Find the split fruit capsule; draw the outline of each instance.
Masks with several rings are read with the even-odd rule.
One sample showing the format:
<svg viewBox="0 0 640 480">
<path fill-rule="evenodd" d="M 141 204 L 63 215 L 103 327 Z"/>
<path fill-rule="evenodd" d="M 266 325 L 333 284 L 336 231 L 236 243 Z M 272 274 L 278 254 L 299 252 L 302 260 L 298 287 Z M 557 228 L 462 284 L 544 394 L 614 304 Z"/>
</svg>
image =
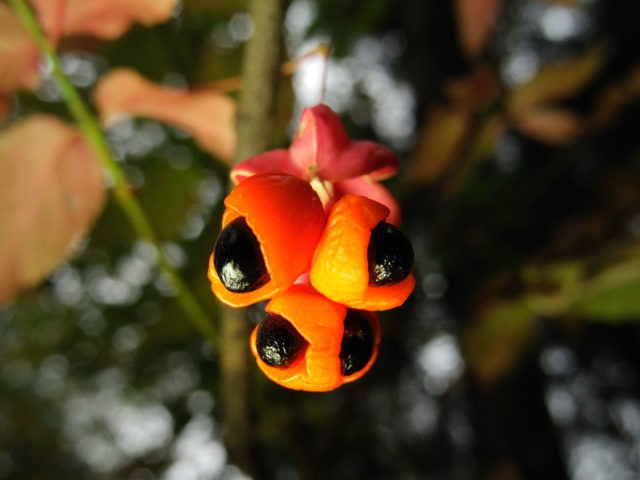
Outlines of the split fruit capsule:
<svg viewBox="0 0 640 480">
<path fill-rule="evenodd" d="M 312 256 L 325 224 L 325 216 L 320 199 L 308 182 L 295 176 L 283 173 L 270 172 L 253 175 L 242 182 L 225 198 L 225 210 L 222 220 L 222 229 L 209 260 L 208 276 L 212 290 L 220 301 L 233 307 L 243 307 L 267 299 L 291 286 L 299 276 L 308 270 Z"/>
<path fill-rule="evenodd" d="M 343 304 L 351 308 L 365 310 L 385 310 L 397 307 L 403 303 L 413 290 L 415 283 L 413 272 L 414 254 L 410 241 L 396 226 L 385 221 L 389 215 L 389 208 L 364 196 L 349 194 L 341 198 L 332 208 L 324 231 L 313 258 L 310 273 L 310 282 L 316 290 L 335 302 Z"/>
<path fill-rule="evenodd" d="M 309 285 L 294 285 L 285 292 L 273 298 L 266 306 L 268 316 L 253 330 L 250 340 L 251 350 L 259 367 L 266 376 L 277 384 L 291 389 L 318 392 L 329 391 L 356 380 L 369 371 L 377 356 L 380 338 L 379 320 L 376 313 L 350 309 L 329 300 L 315 291 Z"/>
</svg>

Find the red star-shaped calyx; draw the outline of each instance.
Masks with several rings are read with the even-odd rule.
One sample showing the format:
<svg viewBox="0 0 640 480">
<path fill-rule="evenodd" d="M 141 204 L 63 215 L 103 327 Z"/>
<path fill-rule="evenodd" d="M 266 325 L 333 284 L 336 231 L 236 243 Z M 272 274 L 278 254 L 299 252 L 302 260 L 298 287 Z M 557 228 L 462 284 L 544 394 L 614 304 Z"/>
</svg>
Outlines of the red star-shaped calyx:
<svg viewBox="0 0 640 480">
<path fill-rule="evenodd" d="M 272 150 L 249 158 L 237 164 L 231 171 L 231 178 L 236 184 L 256 173 L 268 171 L 282 171 L 308 180 L 320 195 L 328 210 L 343 194 L 352 193 L 362 195 L 386 205 L 391 211 L 388 221 L 397 225 L 400 221 L 400 207 L 385 187 L 377 182 L 395 174 L 398 169 L 398 158 L 391 150 L 381 144 L 370 141 L 357 141 L 349 138 L 337 114 L 326 105 L 320 104 L 303 111 L 298 129 L 289 148 Z"/>
</svg>

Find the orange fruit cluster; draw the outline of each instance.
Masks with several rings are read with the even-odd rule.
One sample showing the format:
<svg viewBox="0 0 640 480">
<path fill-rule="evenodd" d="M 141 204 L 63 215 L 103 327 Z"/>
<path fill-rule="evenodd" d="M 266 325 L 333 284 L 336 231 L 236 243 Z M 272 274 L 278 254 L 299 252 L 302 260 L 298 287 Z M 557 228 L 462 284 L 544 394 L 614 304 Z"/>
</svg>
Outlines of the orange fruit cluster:
<svg viewBox="0 0 640 480">
<path fill-rule="evenodd" d="M 259 367 L 272 381 L 287 388 L 310 391 L 328 391 L 360 378 L 369 371 L 377 356 L 380 339 L 379 311 L 397 307 L 405 301 L 414 288 L 413 251 L 408 240 L 390 220 L 390 208 L 364 195 L 346 192 L 331 196 L 324 190 L 317 193 L 318 182 L 279 169 L 271 171 L 265 168 L 244 177 L 226 198 L 221 230 L 209 260 L 208 276 L 213 292 L 222 303 L 241 308 L 267 299 L 266 317 L 252 332 L 249 345 Z M 312 111 L 312 118 L 329 114 L 323 105 Z"/>
</svg>

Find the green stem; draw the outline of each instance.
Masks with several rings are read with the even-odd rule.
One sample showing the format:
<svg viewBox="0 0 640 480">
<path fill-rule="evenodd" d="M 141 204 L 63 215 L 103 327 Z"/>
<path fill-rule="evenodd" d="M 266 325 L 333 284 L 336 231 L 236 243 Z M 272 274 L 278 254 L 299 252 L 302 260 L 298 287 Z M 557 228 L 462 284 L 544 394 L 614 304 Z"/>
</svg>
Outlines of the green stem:
<svg viewBox="0 0 640 480">
<path fill-rule="evenodd" d="M 105 173 L 113 181 L 113 191 L 116 202 L 123 211 L 139 236 L 157 248 L 160 269 L 167 275 L 175 288 L 178 301 L 186 315 L 203 336 L 213 343 L 216 332 L 205 311 L 192 294 L 178 273 L 173 267 L 168 257 L 162 248 L 157 236 L 140 204 L 133 195 L 122 169 L 112 155 L 98 122 L 90 111 L 74 86 L 63 71 L 60 60 L 54 47 L 43 32 L 33 13 L 24 0 L 9 0 L 10 4 L 33 38 L 42 54 L 51 63 L 51 74 L 62 94 L 70 112 L 82 132 L 84 137 L 96 154 Z"/>
</svg>

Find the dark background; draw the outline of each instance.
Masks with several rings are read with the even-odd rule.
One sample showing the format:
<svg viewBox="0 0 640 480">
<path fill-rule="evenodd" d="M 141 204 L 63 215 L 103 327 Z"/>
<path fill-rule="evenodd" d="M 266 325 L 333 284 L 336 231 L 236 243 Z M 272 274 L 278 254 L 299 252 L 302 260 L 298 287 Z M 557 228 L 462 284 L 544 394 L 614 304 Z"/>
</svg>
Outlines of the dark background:
<svg viewBox="0 0 640 480">
<path fill-rule="evenodd" d="M 459 20 L 463 2 L 421 1 L 295 0 L 287 13 L 285 43 L 290 57 L 300 56 L 322 40 L 332 42 L 325 101 L 341 114 L 352 137 L 374 139 L 395 148 L 401 158 L 401 173 L 387 184 L 403 203 L 403 230 L 411 237 L 416 253 L 417 290 L 403 307 L 382 315 L 383 339 L 377 364 L 362 380 L 334 392 L 319 395 L 288 391 L 270 383 L 255 368 L 252 399 L 255 410 L 255 460 L 261 478 L 286 479 L 631 479 L 640 476 L 639 320 L 640 316 L 640 158 L 639 153 L 640 3 L 598 0 L 476 2 L 496 15 L 482 27 Z M 55 272 L 39 290 L 29 292 L 0 313 L 0 479 L 175 479 L 244 478 L 227 457 L 221 440 L 225 414 L 219 403 L 218 357 L 185 319 L 145 243 L 138 240 L 116 205 L 110 202 L 81 252 Z M 135 119 L 112 127 L 108 136 L 145 209 L 185 279 L 216 321 L 218 308 L 205 276 L 207 258 L 218 231 L 228 166 L 205 153 L 184 133 L 151 120 Z M 246 32 L 245 2 L 185 1 L 174 20 L 153 28 L 136 27 L 112 43 L 69 38 L 62 48 L 81 91 L 88 96 L 97 77 L 116 66 L 131 66 L 151 80 L 201 84 L 238 75 Z M 283 77 L 277 143 L 285 145 L 301 107 L 314 96 L 314 69 L 303 61 L 293 79 Z M 67 114 L 47 81 L 39 93 L 19 96 L 15 118 L 39 110 Z M 459 40 L 475 27 L 486 33 L 480 42 Z M 247 321 L 256 322 L 260 309 L 247 309 Z"/>
</svg>

